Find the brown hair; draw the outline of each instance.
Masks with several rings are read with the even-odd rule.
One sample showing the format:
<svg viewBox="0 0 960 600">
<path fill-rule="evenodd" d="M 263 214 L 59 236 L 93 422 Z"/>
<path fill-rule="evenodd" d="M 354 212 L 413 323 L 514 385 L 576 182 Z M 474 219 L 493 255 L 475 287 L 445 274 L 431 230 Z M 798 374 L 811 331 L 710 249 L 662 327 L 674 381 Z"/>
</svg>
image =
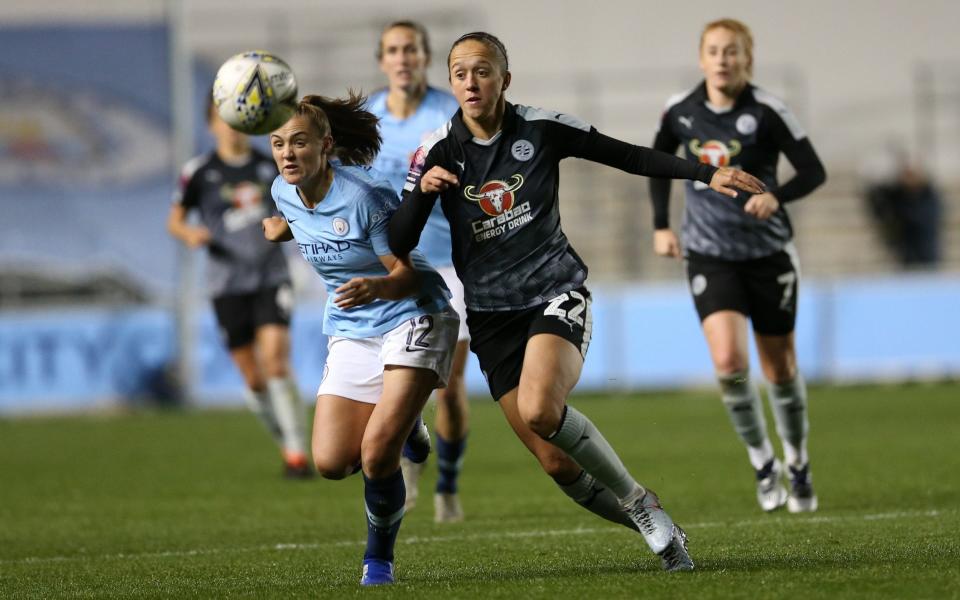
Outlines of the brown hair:
<svg viewBox="0 0 960 600">
<path fill-rule="evenodd" d="M 383 53 L 383 35 L 390 30 L 394 28 L 405 28 L 413 30 L 419 37 L 421 45 L 428 59 L 431 57 L 431 51 L 428 33 L 425 27 L 420 23 L 410 20 L 398 20 L 390 23 L 381 30 L 376 52 L 376 57 L 378 61 L 382 59 Z"/>
<path fill-rule="evenodd" d="M 503 43 L 495 36 L 489 33 L 481 31 L 475 31 L 463 35 L 453 42 L 447 57 L 448 71 L 450 66 L 450 61 L 453 49 L 460 44 L 472 40 L 482 43 L 492 50 L 497 55 L 500 60 L 503 72 L 506 73 L 509 69 L 509 65 L 507 51 Z"/>
<path fill-rule="evenodd" d="M 349 97 L 345 99 L 332 98 L 316 95 L 309 95 L 302 98 L 297 107 L 296 115 L 309 119 L 319 130 L 322 137 L 329 134 L 333 139 L 334 146 L 331 152 L 345 165 L 365 165 L 371 162 L 380 150 L 382 139 L 379 132 L 377 117 L 364 109 L 366 97 L 349 89 Z"/>
<path fill-rule="evenodd" d="M 207 95 L 207 101 L 206 106 L 205 119 L 208 124 L 212 123 L 214 113 L 217 109 L 213 93 L 213 87 L 211 87 Z"/>
<path fill-rule="evenodd" d="M 738 20 L 730 18 L 723 18 L 707 23 L 703 28 L 700 39 L 700 49 L 702 52 L 705 35 L 710 31 L 714 29 L 721 28 L 727 29 L 735 34 L 743 46 L 745 54 L 747 58 L 747 65 L 746 69 L 748 76 L 752 77 L 753 73 L 753 36 L 748 26 L 742 22 Z"/>
</svg>

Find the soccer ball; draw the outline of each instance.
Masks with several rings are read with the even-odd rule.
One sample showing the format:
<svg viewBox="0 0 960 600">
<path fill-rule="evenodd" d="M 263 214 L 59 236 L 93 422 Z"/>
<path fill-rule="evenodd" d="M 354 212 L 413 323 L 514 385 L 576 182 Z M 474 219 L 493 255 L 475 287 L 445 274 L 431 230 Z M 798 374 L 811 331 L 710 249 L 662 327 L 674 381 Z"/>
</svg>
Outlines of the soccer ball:
<svg viewBox="0 0 960 600">
<path fill-rule="evenodd" d="M 220 117 L 234 129 L 250 135 L 260 135 L 270 133 L 283 125 L 295 112 L 298 92 L 296 78 L 290 66 L 280 58 L 266 51 L 255 50 L 237 54 L 226 60 L 218 70 L 212 92 L 215 107 Z"/>
</svg>

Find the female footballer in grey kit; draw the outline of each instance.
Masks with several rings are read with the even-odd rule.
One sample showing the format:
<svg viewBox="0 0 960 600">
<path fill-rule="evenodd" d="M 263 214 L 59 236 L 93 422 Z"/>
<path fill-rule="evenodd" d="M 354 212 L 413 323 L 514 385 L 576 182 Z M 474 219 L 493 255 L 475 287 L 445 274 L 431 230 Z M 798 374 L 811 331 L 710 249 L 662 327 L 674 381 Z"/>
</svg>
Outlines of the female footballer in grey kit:
<svg viewBox="0 0 960 600">
<path fill-rule="evenodd" d="M 799 122 L 780 99 L 750 83 L 753 63 L 753 38 L 747 26 L 730 18 L 707 23 L 700 39 L 700 66 L 705 79 L 691 91 L 670 98 L 652 147 L 672 153 L 682 146 L 690 162 L 735 166 L 758 177 L 767 187 L 762 194 L 743 193 L 733 200 L 697 184 L 687 184 L 682 246 L 669 225 L 670 180 L 651 180 L 651 194 L 654 206 L 654 251 L 660 256 L 685 257 L 690 288 L 717 375 L 725 408 L 755 470 L 757 501 L 764 512 L 786 505 L 791 512 L 816 511 L 818 502 L 811 481 L 807 443 L 808 427 L 806 389 L 797 367 L 794 333 L 800 270 L 785 204 L 807 195 L 825 180 L 825 170 Z M 747 319 L 751 322 L 763 372 L 770 384 L 769 395 L 790 478 L 789 493 L 783 485 L 786 475 L 767 435 L 760 396 L 749 374 Z M 783 152 L 797 173 L 781 185 L 776 180 L 777 161 Z"/>
</svg>

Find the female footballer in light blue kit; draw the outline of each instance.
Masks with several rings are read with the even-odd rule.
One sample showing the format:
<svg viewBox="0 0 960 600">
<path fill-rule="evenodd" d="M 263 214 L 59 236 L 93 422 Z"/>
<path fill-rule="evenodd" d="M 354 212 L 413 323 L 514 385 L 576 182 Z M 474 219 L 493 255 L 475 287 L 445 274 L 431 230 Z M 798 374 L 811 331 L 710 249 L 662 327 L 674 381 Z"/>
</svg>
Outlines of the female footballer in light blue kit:
<svg viewBox="0 0 960 600">
<path fill-rule="evenodd" d="M 460 321 L 448 302 L 449 290 L 419 252 L 402 261 L 391 255 L 387 241 L 387 222 L 398 206 L 397 193 L 367 165 L 381 145 L 375 117 L 362 109 L 366 98 L 353 95 L 343 101 L 308 95 L 299 104 L 295 115 L 269 138 L 280 175 L 273 184 L 272 194 L 281 216 L 263 220 L 264 234 L 271 242 L 295 239 L 302 254 L 326 283 L 329 294 L 324 317 L 324 333 L 329 337 L 327 361 L 317 397 L 313 436 L 313 458 L 318 472 L 327 479 L 342 479 L 363 466 L 368 533 L 361 585 L 393 583 L 393 549 L 403 512 L 405 490 L 399 464 L 402 447 L 432 390 L 446 385 Z"/>
<path fill-rule="evenodd" d="M 388 179 L 398 194 L 402 191 L 414 153 L 427 137 L 446 123 L 459 108 L 456 99 L 449 93 L 427 84 L 427 69 L 431 56 L 428 34 L 421 24 L 407 20 L 391 22 L 382 30 L 377 52 L 380 69 L 388 78 L 388 86 L 370 96 L 366 109 L 378 117 L 383 146 L 371 165 Z M 430 214 L 417 247 L 440 274 L 452 293 L 452 304 L 461 319 L 459 335 L 447 388 L 436 390 L 437 406 L 435 426 L 438 473 L 434 498 L 434 520 L 439 523 L 462 521 L 463 513 L 458 494 L 458 478 L 465 450 L 468 431 L 468 405 L 463 376 L 471 338 L 467 329 L 463 287 L 452 264 L 450 227 L 438 203 Z M 403 456 L 401 462 L 407 494 L 405 509 L 412 509 L 418 497 L 417 483 L 426 463 Z"/>
</svg>

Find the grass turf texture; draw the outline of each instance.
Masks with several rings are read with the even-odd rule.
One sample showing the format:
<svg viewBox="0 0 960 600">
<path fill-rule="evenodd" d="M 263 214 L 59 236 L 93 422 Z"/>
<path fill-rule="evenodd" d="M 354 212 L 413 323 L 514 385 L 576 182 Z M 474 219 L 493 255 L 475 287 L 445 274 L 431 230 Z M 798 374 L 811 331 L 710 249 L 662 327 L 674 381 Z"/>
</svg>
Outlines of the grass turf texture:
<svg viewBox="0 0 960 600">
<path fill-rule="evenodd" d="M 579 508 L 561 493 L 514 438 L 494 402 L 472 403 L 472 430 L 460 488 L 467 518 L 463 524 L 435 525 L 432 521 L 433 458 L 421 484 L 421 503 L 404 519 L 396 552 L 398 584 L 389 588 L 361 589 L 358 585 L 365 533 L 361 479 L 296 481 L 281 480 L 279 459 L 253 417 L 243 412 L 186 412 L 0 420 L 0 597 L 383 597 L 522 597 L 939 598 L 960 596 L 960 501 L 957 425 L 960 420 L 960 388 L 955 383 L 931 386 L 826 388 L 811 389 L 813 474 L 822 510 L 812 515 L 764 514 L 756 507 L 752 472 L 713 392 L 577 397 L 572 402 L 595 421 L 639 479 L 657 491 L 673 517 L 687 529 L 697 573 L 665 575 L 638 535 L 607 523 Z"/>
</svg>

